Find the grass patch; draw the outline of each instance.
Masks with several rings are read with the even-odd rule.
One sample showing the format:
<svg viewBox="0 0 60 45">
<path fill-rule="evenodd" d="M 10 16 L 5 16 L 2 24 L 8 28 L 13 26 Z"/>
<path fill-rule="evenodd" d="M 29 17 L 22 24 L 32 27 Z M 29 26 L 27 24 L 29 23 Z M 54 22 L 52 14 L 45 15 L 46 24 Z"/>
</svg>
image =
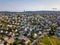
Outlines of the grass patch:
<svg viewBox="0 0 60 45">
<path fill-rule="evenodd" d="M 51 42 L 55 45 L 60 45 L 60 39 L 58 39 L 54 37 L 50 37 Z"/>
<path fill-rule="evenodd" d="M 52 45 L 48 38 L 49 37 L 44 37 L 42 41 L 42 43 L 44 43 L 46 45 Z"/>
</svg>

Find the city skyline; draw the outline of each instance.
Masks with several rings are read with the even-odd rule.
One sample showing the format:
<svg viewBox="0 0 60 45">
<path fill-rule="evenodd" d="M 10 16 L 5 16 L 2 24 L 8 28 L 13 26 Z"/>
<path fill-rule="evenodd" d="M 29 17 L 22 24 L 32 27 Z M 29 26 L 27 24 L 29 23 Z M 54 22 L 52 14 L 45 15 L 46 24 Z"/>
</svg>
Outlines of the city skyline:
<svg viewBox="0 0 60 45">
<path fill-rule="evenodd" d="M 30 11 L 34 11 L 39 10 L 37 11 L 42 10 L 54 10 L 52 9 L 56 10 L 60 10 L 60 5 L 59 7 L 60 3 L 60 0 L 0 0 L 0 11 L 25 11 L 23 10 Z"/>
</svg>

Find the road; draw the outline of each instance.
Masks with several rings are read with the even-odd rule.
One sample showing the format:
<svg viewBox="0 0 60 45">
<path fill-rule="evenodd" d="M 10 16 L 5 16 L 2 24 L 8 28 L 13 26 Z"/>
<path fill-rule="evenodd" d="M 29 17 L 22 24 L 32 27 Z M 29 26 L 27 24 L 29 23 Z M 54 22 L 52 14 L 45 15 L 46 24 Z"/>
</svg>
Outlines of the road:
<svg viewBox="0 0 60 45">
<path fill-rule="evenodd" d="M 36 45 L 37 42 L 41 40 L 44 36 L 45 35 L 41 35 L 41 37 L 40 35 L 38 39 L 37 37 L 37 39 L 33 41 L 31 45 Z"/>
</svg>

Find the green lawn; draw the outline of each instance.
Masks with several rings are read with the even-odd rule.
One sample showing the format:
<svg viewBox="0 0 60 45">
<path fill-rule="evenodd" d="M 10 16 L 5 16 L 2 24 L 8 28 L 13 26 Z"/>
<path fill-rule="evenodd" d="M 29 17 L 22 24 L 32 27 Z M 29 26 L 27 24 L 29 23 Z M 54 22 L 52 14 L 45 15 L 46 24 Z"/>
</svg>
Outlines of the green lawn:
<svg viewBox="0 0 60 45">
<path fill-rule="evenodd" d="M 50 37 L 50 39 L 54 45 L 60 45 L 60 39 L 58 39 L 54 37 Z"/>
<path fill-rule="evenodd" d="M 44 37 L 42 41 L 42 43 L 44 43 L 46 45 L 60 45 L 60 39 L 58 39 L 54 37 Z"/>
<path fill-rule="evenodd" d="M 42 41 L 45 45 L 52 45 L 51 42 L 50 42 L 48 37 L 44 37 Z"/>
</svg>

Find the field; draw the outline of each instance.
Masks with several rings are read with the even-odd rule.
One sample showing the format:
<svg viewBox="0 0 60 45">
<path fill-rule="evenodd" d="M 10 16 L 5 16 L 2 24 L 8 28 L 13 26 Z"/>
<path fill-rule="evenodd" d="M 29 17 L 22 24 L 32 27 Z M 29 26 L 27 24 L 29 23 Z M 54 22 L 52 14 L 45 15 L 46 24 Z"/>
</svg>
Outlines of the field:
<svg viewBox="0 0 60 45">
<path fill-rule="evenodd" d="M 54 37 L 44 37 L 42 41 L 37 43 L 37 45 L 60 45 L 60 39 L 58 39 Z"/>
</svg>

